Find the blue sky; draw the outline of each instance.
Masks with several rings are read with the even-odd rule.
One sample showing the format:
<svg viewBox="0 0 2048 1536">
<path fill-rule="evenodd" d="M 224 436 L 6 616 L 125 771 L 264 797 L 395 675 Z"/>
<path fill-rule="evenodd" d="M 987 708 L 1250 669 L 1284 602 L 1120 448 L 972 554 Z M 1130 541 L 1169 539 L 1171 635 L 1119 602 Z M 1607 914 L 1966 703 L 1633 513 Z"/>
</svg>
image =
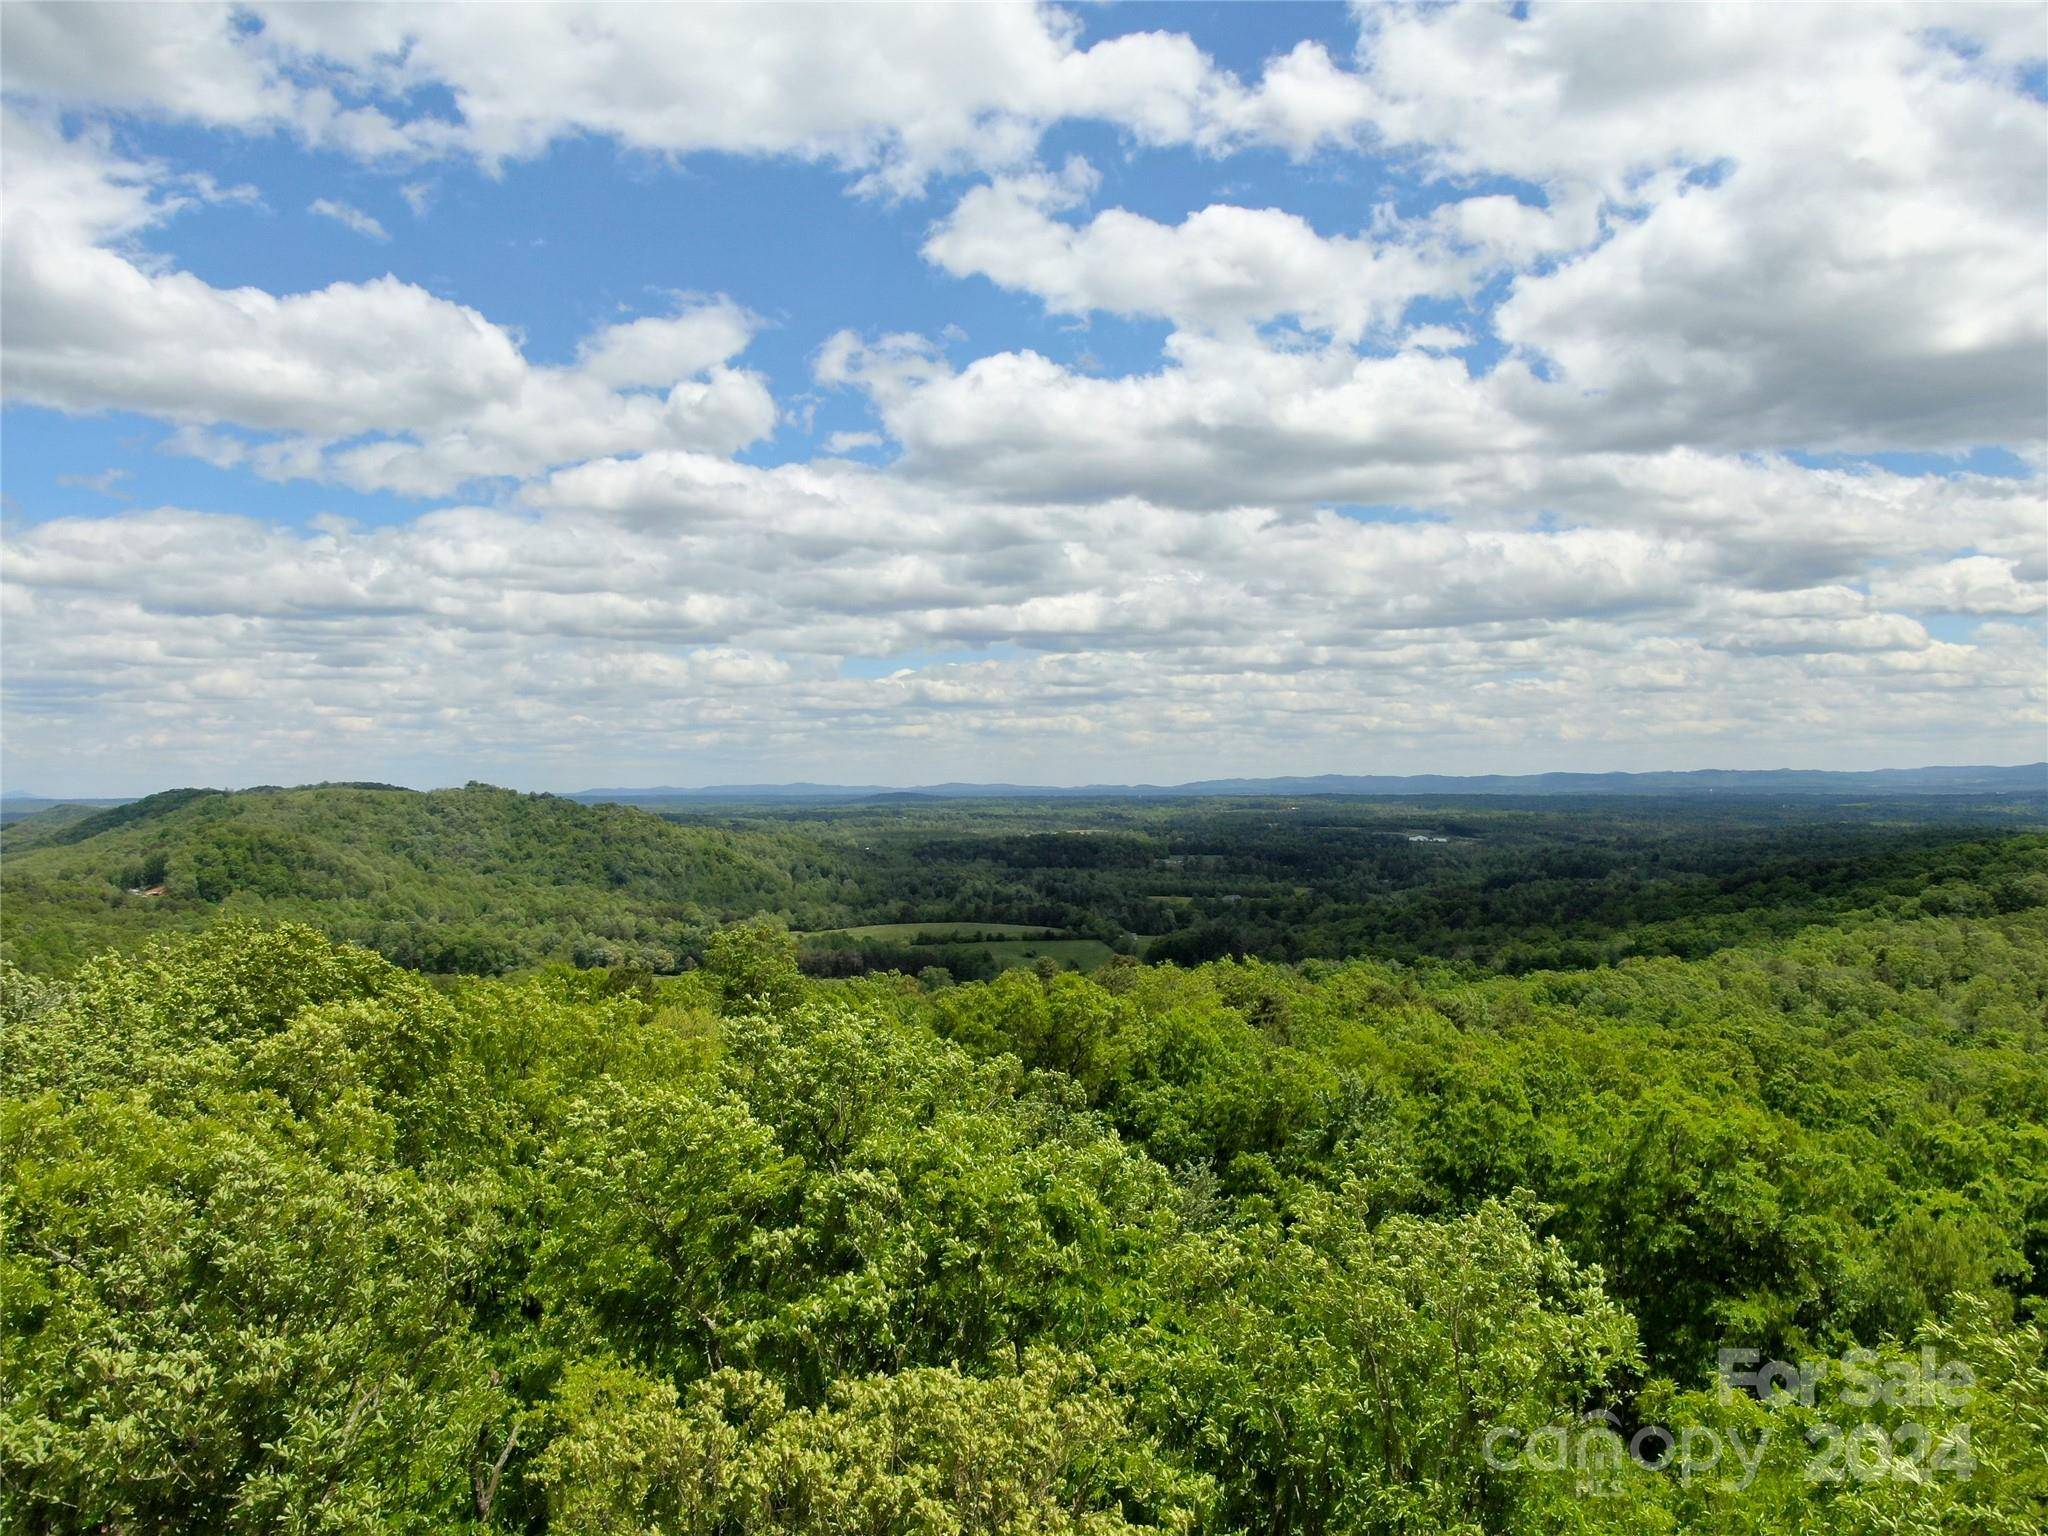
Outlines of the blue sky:
<svg viewBox="0 0 2048 1536">
<path fill-rule="evenodd" d="M 678 162 L 602 139 L 564 138 L 533 159 L 488 168 L 464 159 L 396 171 L 275 135 L 227 134 L 142 118 L 121 123 L 119 142 L 133 154 L 204 173 L 251 196 L 191 206 L 149 237 L 149 246 L 212 285 L 291 293 L 394 273 L 520 331 L 532 362 L 566 365 L 587 333 L 618 320 L 670 310 L 677 294 L 728 294 L 766 322 L 746 354 L 782 398 L 816 406 L 741 455 L 763 465 L 810 458 L 834 431 L 873 430 L 876 418 L 860 398 L 812 388 L 811 358 L 834 331 L 962 331 L 964 355 L 1024 346 L 1092 372 L 1137 373 L 1154 367 L 1169 321 L 1050 316 L 1032 297 L 934 271 L 914 256 L 956 176 L 913 198 L 849 197 L 843 170 L 791 160 L 705 155 Z M 1112 125 L 1065 121 L 1044 135 L 1040 157 L 1051 165 L 1081 155 L 1102 175 L 1099 200 L 1168 223 L 1218 201 L 1285 207 L 1327 233 L 1355 234 L 1379 202 L 1418 215 L 1470 189 L 1507 190 L 1540 202 L 1541 188 L 1501 178 L 1461 178 L 1455 189 L 1417 174 L 1408 155 L 1296 155 L 1257 146 L 1220 159 L 1181 145 L 1139 149 Z M 44 478 L 48 493 L 18 510 L 30 517 L 105 510 L 104 496 L 65 480 L 121 467 L 124 495 L 183 502 L 248 490 L 244 476 L 213 482 L 205 465 L 161 463 L 165 429 L 128 413 L 66 417 L 15 407 L 8 420 L 22 488 Z M 1104 6 L 1074 12 L 1091 38 L 1169 28 L 1196 36 L 1218 65 L 1256 76 L 1264 60 L 1309 37 L 1343 49 L 1357 33 L 1340 4 Z M 366 519 L 409 517 L 411 502 L 296 483 L 271 487 L 266 514 L 290 518 L 328 510 Z M 389 239 L 363 238 L 309 209 L 326 198 L 374 217 Z M 1473 316 L 1468 305 L 1417 302 L 1433 319 Z M 426 215 L 412 213 L 404 188 L 424 188 Z M 72 131 L 92 114 L 70 114 Z"/>
<path fill-rule="evenodd" d="M 1680 7 L 1362 9 L 1277 5 L 676 10 L 537 7 L 494 27 L 485 11 L 15 7 L 6 12 L 5 579 L 0 777 L 15 792 L 127 793 L 181 782 L 485 778 L 532 787 L 735 779 L 1169 779 L 1226 773 L 1891 764 L 2042 756 L 2046 313 L 2040 13 L 1953 8 L 1938 35 L 1889 10 L 1749 15 Z"/>
</svg>

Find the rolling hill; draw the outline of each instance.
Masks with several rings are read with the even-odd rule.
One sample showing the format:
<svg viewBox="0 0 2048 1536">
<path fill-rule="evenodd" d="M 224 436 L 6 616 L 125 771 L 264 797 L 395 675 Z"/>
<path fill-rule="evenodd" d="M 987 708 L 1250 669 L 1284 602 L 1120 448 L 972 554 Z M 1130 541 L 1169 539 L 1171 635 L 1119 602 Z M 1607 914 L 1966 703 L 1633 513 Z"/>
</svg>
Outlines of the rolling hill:
<svg viewBox="0 0 2048 1536">
<path fill-rule="evenodd" d="M 200 927 L 223 915 L 302 920 L 423 970 L 492 973 L 554 957 L 667 968 L 692 935 L 731 917 L 786 910 L 796 883 L 774 837 L 678 826 L 640 810 L 478 786 L 424 793 L 376 784 L 231 791 L 182 788 L 81 815 L 71 806 L 10 826 L 1 863 L 0 944 L 7 958 L 34 969 L 60 969 L 101 947 L 130 944 L 147 932 Z"/>
</svg>

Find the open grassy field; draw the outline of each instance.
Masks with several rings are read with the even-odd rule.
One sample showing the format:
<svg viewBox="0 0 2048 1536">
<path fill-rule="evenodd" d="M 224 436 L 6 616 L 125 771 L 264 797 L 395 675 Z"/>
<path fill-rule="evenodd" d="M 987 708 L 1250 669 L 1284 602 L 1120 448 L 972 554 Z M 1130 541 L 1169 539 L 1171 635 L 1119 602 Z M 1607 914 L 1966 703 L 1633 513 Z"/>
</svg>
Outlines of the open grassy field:
<svg viewBox="0 0 2048 1536">
<path fill-rule="evenodd" d="M 1114 951 L 1102 941 L 1091 939 L 1019 939 L 974 946 L 985 949 L 1006 968 L 1033 963 L 1038 957 L 1049 957 L 1068 967 L 1084 971 L 1093 969 L 1111 957 Z"/>
</svg>

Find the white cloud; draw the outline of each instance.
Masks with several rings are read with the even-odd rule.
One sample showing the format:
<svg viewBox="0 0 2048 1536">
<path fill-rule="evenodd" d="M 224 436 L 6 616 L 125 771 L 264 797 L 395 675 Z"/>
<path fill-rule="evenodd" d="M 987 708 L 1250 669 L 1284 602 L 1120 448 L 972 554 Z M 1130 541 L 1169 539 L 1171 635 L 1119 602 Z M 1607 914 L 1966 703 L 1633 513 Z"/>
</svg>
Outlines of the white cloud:
<svg viewBox="0 0 2048 1536">
<path fill-rule="evenodd" d="M 2040 550 L 2020 559 L 1973 555 L 1874 576 L 1870 583 L 1872 599 L 1887 606 L 1928 613 L 2030 615 L 2048 611 L 2048 559 L 2040 558 Z M 2031 577 L 2022 573 L 2031 567 Z"/>
<path fill-rule="evenodd" d="M 389 234 L 381 222 L 371 215 L 349 204 L 325 197 L 314 200 L 308 207 L 309 213 L 330 219 L 359 234 L 379 242 L 389 242 Z"/>
<path fill-rule="evenodd" d="M 1209 330 L 1234 329 L 1286 316 L 1350 342 L 1396 322 L 1411 298 L 1458 293 L 1476 276 L 1470 265 L 1419 244 L 1420 234 L 1388 225 L 1368 237 L 1322 237 L 1305 219 L 1280 209 L 1211 205 L 1172 227 L 1121 209 L 1107 209 L 1080 226 L 1052 217 L 1085 197 L 1092 181 L 1085 168 L 1070 163 L 1065 172 L 1004 178 L 969 191 L 923 246 L 926 258 L 956 277 L 976 275 L 1037 296 L 1055 313 L 1085 315 L 1092 311 L 1161 316 Z"/>
<path fill-rule="evenodd" d="M 241 462 L 271 477 L 311 477 L 417 495 L 442 495 L 477 477 L 526 476 L 573 459 L 669 446 L 732 451 L 771 432 L 776 408 L 759 376 L 729 364 L 751 337 L 751 320 L 722 299 L 609 329 L 589 339 L 576 367 L 530 364 L 513 334 L 471 309 L 391 276 L 280 297 L 254 288 L 222 289 L 115 247 L 174 210 L 177 198 L 153 198 L 152 167 L 111 157 L 104 143 L 63 139 L 47 126 L 9 115 L 1 158 L 10 217 L 0 243 L 5 384 L 11 399 L 69 410 L 129 409 L 195 427 L 229 425 L 277 436 L 252 443 L 215 434 L 196 439 L 213 459 Z"/>
<path fill-rule="evenodd" d="M 1828 574 L 1770 586 L 1695 526 L 1541 529 L 1382 524 L 1245 509 L 1198 518 L 1133 500 L 1078 506 L 977 504 L 845 464 L 758 470 L 710 456 L 666 453 L 564 469 L 511 510 L 447 509 L 396 526 L 292 532 L 253 520 L 162 510 L 17 528 L 4 548 L 11 675 L 38 679 L 11 711 L 9 750 L 32 755 L 76 722 L 47 702 L 91 680 L 97 750 L 194 767 L 232 740 L 240 757 L 335 772 L 354 751 L 324 721 L 370 718 L 390 751 L 437 762 L 479 758 L 551 775 L 572 734 L 617 763 L 658 763 L 680 738 L 724 764 L 772 764 L 826 733 L 840 769 L 882 768 L 914 738 L 897 776 L 986 771 L 987 753 L 1061 779 L 1058 756 L 1085 730 L 1139 761 L 1192 731 L 1225 731 L 1250 768 L 1359 765 L 1358 732 L 1371 732 L 1375 752 L 1478 767 L 1512 745 L 1519 761 L 1633 761 L 1779 750 L 1790 760 L 1911 759 L 1941 741 L 1974 757 L 2019 757 L 2045 717 L 2038 635 L 1988 624 L 1967 645 L 1935 640 L 1915 617 Z M 1916 501 L 1920 546 L 1973 531 L 1963 499 L 1939 483 L 1898 481 L 1885 492 Z M 905 666 L 882 680 L 840 676 L 840 657 L 966 652 L 998 641 L 1025 649 L 1023 660 Z M 1884 540 L 1883 571 L 1917 569 L 1902 519 Z M 1787 467 L 1750 492 L 1785 499 Z"/>
<path fill-rule="evenodd" d="M 325 7 L 108 9 L 5 7 L 7 88 L 38 105 L 5 120 L 4 382 L 11 401 L 162 417 L 185 451 L 249 472 L 446 498 L 472 479 L 516 479 L 499 508 L 440 507 L 391 526 L 299 529 L 175 508 L 17 525 L 5 534 L 9 761 L 98 761 L 109 782 L 148 762 L 154 777 L 358 776 L 364 725 L 409 762 L 519 765 L 542 782 L 665 777 L 674 745 L 781 777 L 830 739 L 839 777 L 1070 777 L 1082 741 L 1094 776 L 1147 772 L 1201 740 L 1247 771 L 1388 765 L 1524 766 L 2036 756 L 2048 702 L 2040 626 L 2048 569 L 2040 480 L 1805 469 L 1788 449 L 2048 451 L 2044 112 L 2013 72 L 2039 45 L 2038 10 L 1593 6 L 1371 10 L 1352 60 L 1303 43 L 1245 84 L 1167 32 L 1081 44 L 1077 23 L 1050 8 Z M 913 194 L 942 172 L 984 174 L 927 231 L 928 280 L 984 278 L 1064 316 L 1158 316 L 1172 327 L 1160 358 L 1121 376 L 964 333 L 803 336 L 820 387 L 859 390 L 900 454 L 882 471 L 836 457 L 760 470 L 729 457 L 775 429 L 777 402 L 742 360 L 774 295 L 698 296 L 591 332 L 565 363 L 540 362 L 510 324 L 395 276 L 289 294 L 215 286 L 151 249 L 180 208 L 220 190 L 124 151 L 95 109 L 278 134 L 400 167 L 465 154 L 491 167 L 585 133 L 664 158 L 708 150 L 826 162 L 869 191 Z M 1145 213 L 1098 205 L 1099 178 L 1034 163 L 1045 130 L 1075 117 L 1115 125 L 1133 147 L 1375 149 L 1426 178 L 1414 213 L 1358 207 L 1348 229 L 1239 193 Z M 902 666 L 882 680 L 841 676 L 842 659 L 981 654 L 1013 659 Z M 838 431 L 826 456 L 883 445 L 879 432 Z M 398 189 L 420 216 L 431 179 Z"/>
<path fill-rule="evenodd" d="M 1540 7 L 1528 18 L 1473 6 L 1372 11 L 1350 100 L 1386 138 L 1414 146 L 1447 175 L 1508 174 L 1538 183 L 1548 206 L 1496 192 L 1444 203 L 1419 221 L 1326 238 L 1286 211 L 1210 206 L 1173 227 L 1112 208 L 1079 225 L 1058 218 L 1087 188 L 1046 174 L 1001 179 L 968 193 L 925 246 L 938 266 L 1037 294 L 1054 313 L 1163 314 L 1181 328 L 1157 373 L 1107 382 L 1027 354 L 1001 354 L 900 382 L 867 377 L 913 464 L 948 475 L 985 461 L 991 485 L 1026 495 L 1154 494 L 1220 502 L 1271 495 L 1374 498 L 1395 495 L 1417 459 L 1548 440 L 1557 451 L 1672 448 L 1957 451 L 1992 442 L 2038 458 L 2048 444 L 2048 247 L 2040 208 L 2048 161 L 2041 103 L 2020 90 L 2012 62 L 2038 43 L 2001 8 L 1912 13 L 1831 6 L 1767 10 L 1672 6 Z M 1413 295 L 1460 294 L 1499 266 L 1523 269 L 1492 323 L 1521 361 L 1474 383 L 1365 358 L 1203 343 L 1199 336 L 1289 315 L 1344 342 L 1386 326 Z M 1948 40 L 1973 35 L 1975 58 Z"/>
<path fill-rule="evenodd" d="M 100 106 L 153 111 L 211 126 L 261 126 L 290 120 L 298 109 L 299 91 L 236 26 L 230 5 L 124 4 L 88 5 L 9 5 L 0 17 L 0 69 L 7 91 L 71 106 Z"/>
<path fill-rule="evenodd" d="M 489 163 L 536 155 L 566 136 L 602 134 L 629 148 L 677 155 L 703 151 L 796 156 L 843 166 L 878 191 L 914 192 L 935 172 L 1023 165 L 1048 125 L 1068 116 L 1106 120 L 1146 143 L 1224 144 L 1252 137 L 1302 151 L 1349 130 L 1343 111 L 1332 111 L 1328 61 L 1302 52 L 1278 63 L 1279 79 L 1249 90 L 1178 33 L 1131 33 L 1081 48 L 1074 18 L 1052 6 L 1000 4 L 903 10 L 855 6 L 768 7 L 535 5 L 500 7 L 162 5 L 141 8 L 26 4 L 7 7 L 5 81 L 10 92 L 66 105 L 103 105 L 251 131 L 286 131 L 369 159 L 469 154 Z M 405 114 L 403 94 L 428 83 L 446 89 L 454 115 Z"/>
<path fill-rule="evenodd" d="M 577 351 L 581 371 L 614 389 L 664 387 L 679 379 L 702 374 L 728 361 L 747 347 L 759 322 L 728 300 L 718 299 L 665 316 L 644 318 L 611 327 L 585 339 Z"/>
<path fill-rule="evenodd" d="M 169 173 L 162 165 L 120 154 L 104 126 L 93 125 L 67 138 L 53 121 L 0 107 L 0 197 L 4 197 L 10 230 L 26 225 L 51 246 L 122 242 L 174 212 L 187 201 L 168 186 Z"/>
<path fill-rule="evenodd" d="M 1524 18 L 1501 6 L 1359 6 L 1361 113 L 1386 140 L 1414 147 L 1450 174 L 1501 173 L 1537 183 L 1589 183 L 1622 202 L 1639 195 L 1645 174 L 1774 152 L 1783 143 L 1832 129 L 1823 176 L 1866 134 L 1884 135 L 1887 120 L 1906 145 L 1926 131 L 1921 119 L 1969 81 L 1984 90 L 1983 105 L 2012 94 L 2020 63 L 2047 55 L 2037 17 L 2008 4 L 1843 5 L 1767 7 L 1533 5 Z M 1974 63 L 1953 45 L 1959 39 L 1980 53 Z"/>
<path fill-rule="evenodd" d="M 1514 267 L 1526 266 L 1541 259 L 1591 247 L 1606 233 L 1597 198 L 1584 188 L 1561 191 L 1543 208 L 1506 194 L 1480 195 L 1445 204 L 1432 215 L 1431 222 L 1441 236 L 1496 263 Z"/>
<path fill-rule="evenodd" d="M 1605 244 L 1551 272 L 1521 277 L 1497 319 L 1501 337 L 1555 361 L 1570 389 L 1594 394 L 1638 440 L 1944 450 L 1986 442 L 2038 443 L 2044 435 L 2040 361 L 2048 341 L 2048 240 L 2042 238 L 2040 189 L 2048 180 L 2041 102 L 2020 90 L 2016 62 L 2044 49 L 2038 14 L 2024 7 L 1568 6 L 1536 7 L 1526 20 L 1481 6 L 1371 11 L 1360 54 L 1375 128 L 1450 173 L 1510 174 L 1542 185 L 1576 213 L 1567 248 L 1583 244 L 1589 194 L 1623 211 Z M 1486 233 L 1504 249 L 1540 250 L 1545 238 L 1500 228 Z"/>
<path fill-rule="evenodd" d="M 906 449 L 906 471 L 1021 499 L 1086 499 L 1135 494 L 1194 508 L 1258 502 L 1405 501 L 1436 482 L 1448 468 L 1535 446 L 1537 434 L 1510 410 L 1512 380 L 1535 388 L 1517 368 L 1475 385 L 1462 361 L 1415 353 L 1363 358 L 1347 347 L 1277 348 L 1246 338 L 1215 338 L 1182 331 L 1168 339 L 1168 364 L 1151 374 L 1098 378 L 1029 352 L 985 355 L 955 372 L 932 352 L 895 337 L 868 349 L 844 337 L 821 358 L 819 381 L 867 390 L 888 429 Z"/>
<path fill-rule="evenodd" d="M 525 9 L 279 8 L 254 29 L 206 7 L 154 16 L 131 35 L 61 11 L 19 7 L 10 81 L 27 94 L 199 114 L 194 97 L 147 83 L 175 62 L 223 76 L 204 121 L 332 126 L 341 109 L 306 108 L 302 64 L 372 93 L 438 82 L 452 92 L 458 116 L 391 124 L 415 149 L 519 156 L 577 131 L 674 154 L 706 149 L 825 158 L 902 191 L 938 168 L 1016 165 L 1061 116 L 1098 116 L 1146 142 L 1311 147 L 1374 135 L 1449 175 L 1515 175 L 1535 190 L 1467 196 L 1407 222 L 1370 218 L 1360 234 L 1321 234 L 1288 210 L 1210 205 L 1171 225 L 1112 207 L 1079 224 L 1063 218 L 1087 181 L 1023 171 L 969 191 L 930 235 L 929 260 L 1038 295 L 1056 313 L 1162 314 L 1184 330 L 1215 332 L 1288 317 L 1346 343 L 1391 327 L 1412 297 L 1462 295 L 1499 267 L 1524 268 L 1494 319 L 1500 338 L 1536 361 L 1549 388 L 1510 380 L 1469 392 L 1480 423 L 1502 411 L 1573 446 L 1957 450 L 1992 441 L 2040 454 L 2044 435 L 2038 360 L 2048 341 L 2048 242 L 2040 238 L 2038 188 L 2048 176 L 2040 103 L 2017 89 L 2013 65 L 2033 45 L 2007 9 L 1537 7 L 1527 19 L 1483 7 L 1368 10 L 1355 70 L 1307 44 L 1273 61 L 1256 89 L 1220 72 L 1183 36 L 1139 33 L 1080 48 L 1075 25 L 1052 10 L 985 6 L 929 12 L 914 29 L 862 7 L 750 14 L 716 8 Z M 1293 412 L 1320 442 L 1319 417 L 1357 403 L 1350 388 Z M 1168 367 L 1157 389 L 1191 398 L 1207 386 Z M 1024 420 L 1061 416 L 1027 403 Z M 1289 366 L 1252 361 L 1270 379 Z"/>
<path fill-rule="evenodd" d="M 369 158 L 418 153 L 422 141 L 373 105 L 343 102 L 328 85 L 301 84 L 284 66 L 286 61 L 263 31 L 243 26 L 246 7 L 174 0 L 160 4 L 124 3 L 85 6 L 59 3 L 11 4 L 0 10 L 0 80 L 9 94 L 60 106 L 137 111 L 212 127 L 264 132 L 290 128 L 307 141 Z"/>
</svg>

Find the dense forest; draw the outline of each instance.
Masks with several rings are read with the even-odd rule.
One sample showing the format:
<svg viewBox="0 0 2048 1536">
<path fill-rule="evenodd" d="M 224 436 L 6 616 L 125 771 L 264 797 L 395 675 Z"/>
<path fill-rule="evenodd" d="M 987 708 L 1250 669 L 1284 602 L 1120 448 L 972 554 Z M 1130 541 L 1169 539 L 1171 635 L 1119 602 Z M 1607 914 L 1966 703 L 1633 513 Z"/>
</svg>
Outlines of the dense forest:
<svg viewBox="0 0 2048 1536">
<path fill-rule="evenodd" d="M 937 968 L 967 980 L 1043 959 L 1087 969 L 1118 953 L 1154 961 L 1376 957 L 1453 964 L 1480 974 L 1585 967 L 1639 955 L 1700 956 L 1726 946 L 1782 938 L 1845 911 L 2012 911 L 2048 895 L 2042 855 L 2048 793 L 1874 799 L 1547 798 L 949 801 L 894 796 L 832 806 L 774 804 L 645 810 L 474 786 L 425 794 L 373 784 L 288 790 L 174 791 L 110 809 L 52 809 L 0 830 L 0 952 L 29 971 L 63 971 L 94 952 L 228 917 L 305 922 L 422 971 L 499 974 L 550 961 L 675 972 L 694 966 L 720 924 L 766 914 L 801 935 L 800 963 L 818 977 Z"/>
<path fill-rule="evenodd" d="M 419 970 L 490 975 L 547 959 L 628 961 L 671 970 L 721 921 L 754 912 L 790 910 L 799 884 L 816 876 L 796 845 L 712 829 L 682 829 L 636 810 L 477 787 L 424 794 L 376 784 L 233 792 L 178 790 L 79 816 L 58 809 L 9 825 L 0 836 L 0 869 L 7 893 L 0 923 L 8 957 L 32 970 L 62 969 L 98 950 L 169 929 L 198 929 L 221 917 L 304 920 Z"/>
<path fill-rule="evenodd" d="M 9 1529 L 1081 1532 L 2036 1531 L 2048 1507 L 2048 1363 L 2035 1310 L 2048 1282 L 2048 909 L 1980 915 L 1852 916 L 1763 947 L 1478 981 L 1377 962 L 1015 969 L 986 984 L 802 978 L 788 937 L 766 924 L 722 930 L 687 976 L 567 969 L 436 984 L 302 927 L 227 926 L 91 961 L 60 982 L 8 973 L 1 1053 L 0 1490 Z M 1873 1401 L 1853 1371 L 1766 1401 L 1719 1386 L 1719 1349 L 1790 1361 L 1861 1360 L 1868 1379 L 1912 1383 Z M 1626 1453 L 1648 1428 L 1686 1448 L 1654 1471 Z M 1967 1391 L 1933 1386 L 1932 1361 L 1969 1371 Z"/>
<path fill-rule="evenodd" d="M 0 1527 L 47 1532 L 1076 1533 L 2033 1533 L 2048 1514 L 2048 841 L 2026 803 L 1712 807 L 1366 802 L 752 808 L 662 816 L 506 792 L 335 787 L 222 795 L 198 791 L 24 821 L 6 831 L 0 1070 Z"/>
</svg>

